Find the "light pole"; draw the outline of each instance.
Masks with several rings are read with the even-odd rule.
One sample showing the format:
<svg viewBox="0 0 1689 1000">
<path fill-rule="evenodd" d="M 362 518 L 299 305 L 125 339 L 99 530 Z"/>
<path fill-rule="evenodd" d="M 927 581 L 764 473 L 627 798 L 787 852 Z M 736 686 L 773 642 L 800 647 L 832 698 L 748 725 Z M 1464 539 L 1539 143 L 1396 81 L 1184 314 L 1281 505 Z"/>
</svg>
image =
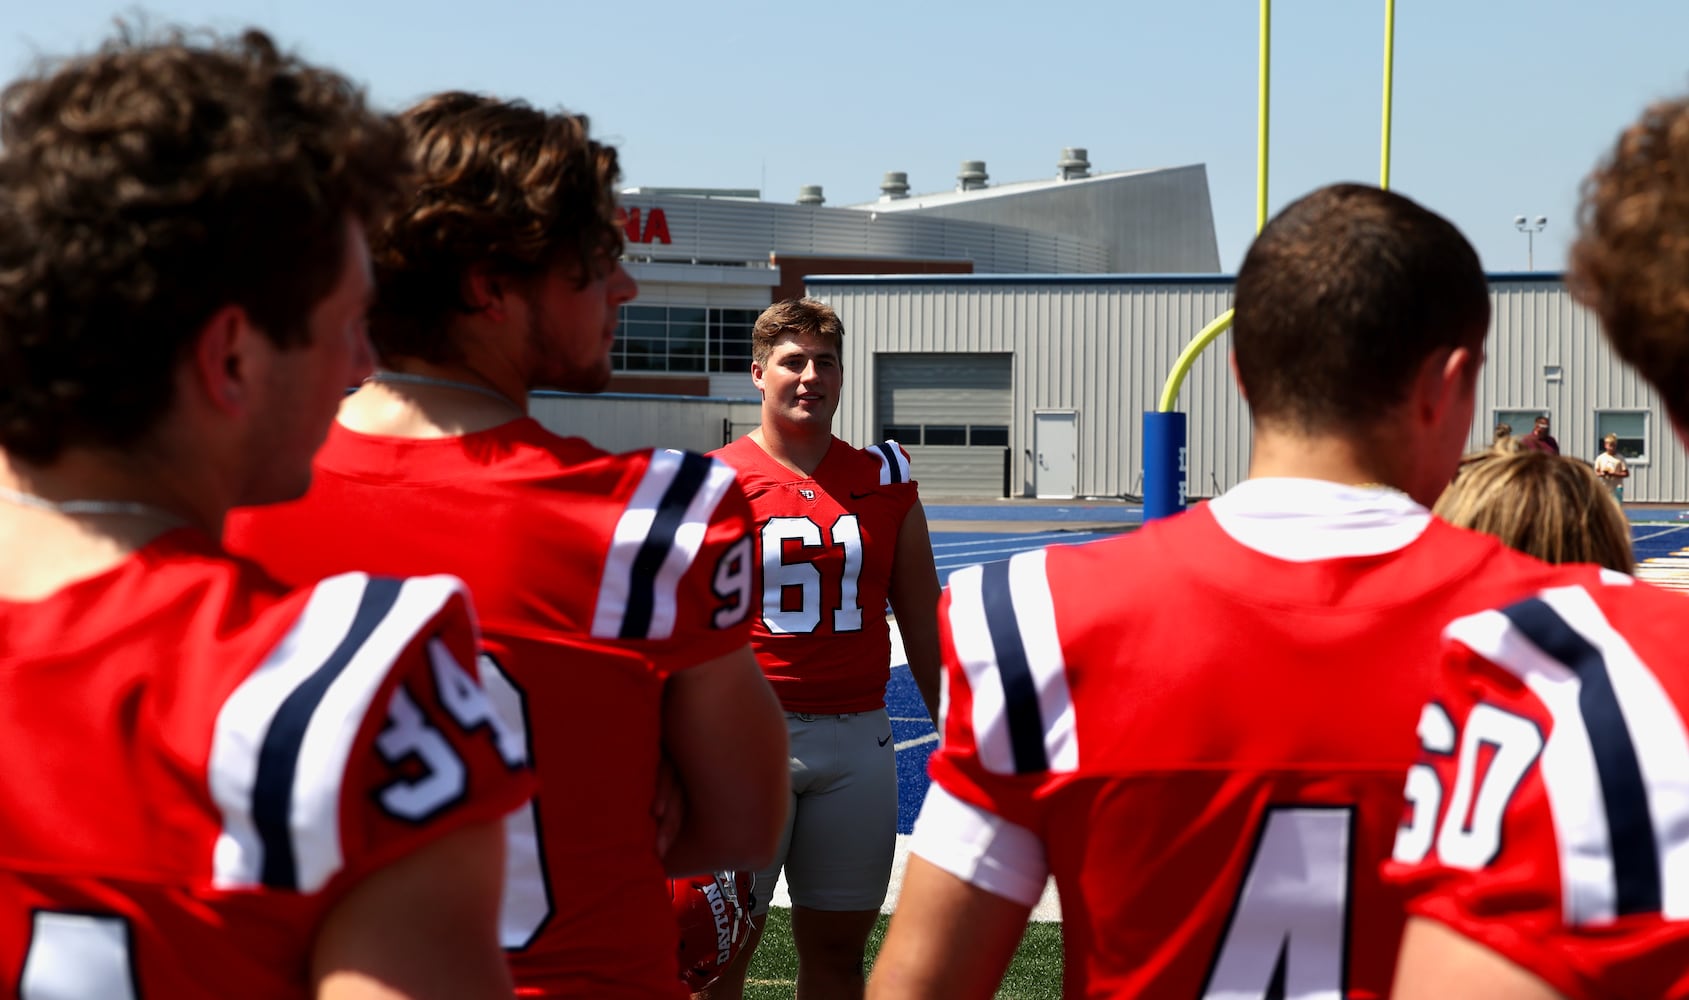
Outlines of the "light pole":
<svg viewBox="0 0 1689 1000">
<path fill-rule="evenodd" d="M 1515 217 L 1514 223 L 1516 228 L 1527 235 L 1528 270 L 1534 271 L 1534 234 L 1541 231 L 1545 228 L 1547 221 L 1546 216 L 1538 216 L 1533 220 L 1521 215 Z"/>
</svg>

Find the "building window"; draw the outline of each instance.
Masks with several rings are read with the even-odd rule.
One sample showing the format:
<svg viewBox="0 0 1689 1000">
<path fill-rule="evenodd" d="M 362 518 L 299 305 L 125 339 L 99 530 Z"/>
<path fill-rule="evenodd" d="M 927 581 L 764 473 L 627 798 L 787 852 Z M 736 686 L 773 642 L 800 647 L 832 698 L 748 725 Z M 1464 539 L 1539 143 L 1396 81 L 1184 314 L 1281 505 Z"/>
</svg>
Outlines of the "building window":
<svg viewBox="0 0 1689 1000">
<path fill-rule="evenodd" d="M 1004 448 L 1008 446 L 1009 428 L 1003 425 L 984 425 L 886 424 L 881 427 L 881 438 L 894 440 L 905 446 L 964 446 Z"/>
<path fill-rule="evenodd" d="M 1539 416 L 1549 415 L 1542 409 L 1530 409 L 1508 410 L 1499 409 L 1494 411 L 1494 422 L 1492 428 L 1501 424 L 1510 425 L 1512 437 L 1521 437 L 1532 432 L 1535 420 Z"/>
<path fill-rule="evenodd" d="M 1590 454 L 1592 456 L 1601 454 L 1603 450 L 1601 442 L 1609 432 L 1618 437 L 1618 452 L 1628 463 L 1642 465 L 1650 463 L 1647 449 L 1648 411 L 1595 411 L 1595 439 Z"/>
<path fill-rule="evenodd" d="M 629 304 L 621 307 L 612 358 L 613 370 L 628 372 L 749 372 L 751 329 L 759 312 L 755 310 Z"/>
</svg>

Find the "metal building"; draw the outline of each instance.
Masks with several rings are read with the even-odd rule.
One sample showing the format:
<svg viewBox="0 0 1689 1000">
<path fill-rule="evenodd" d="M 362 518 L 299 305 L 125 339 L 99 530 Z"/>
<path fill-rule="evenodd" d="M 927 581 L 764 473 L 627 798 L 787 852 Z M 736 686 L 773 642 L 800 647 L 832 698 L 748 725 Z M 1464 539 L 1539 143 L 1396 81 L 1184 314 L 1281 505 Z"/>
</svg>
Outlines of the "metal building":
<svg viewBox="0 0 1689 1000">
<path fill-rule="evenodd" d="M 990 185 L 982 162 L 966 161 L 954 192 L 910 197 L 907 175 L 887 174 L 880 201 L 853 207 L 827 207 L 819 187 L 805 187 L 796 203 L 765 202 L 755 189 L 631 188 L 620 194 L 628 271 L 640 282 L 640 297 L 621 308 L 621 326 L 612 357 L 613 391 L 754 398 L 748 375 L 750 327 L 757 314 L 770 303 L 802 293 L 804 277 L 817 273 L 1036 273 L 1217 272 L 1218 255 L 1205 169 L 1201 166 L 1091 173 L 1083 150 L 1066 149 L 1057 162 L 1054 178 Z"/>
<path fill-rule="evenodd" d="M 1156 406 L 1165 377 L 1188 340 L 1232 304 L 1230 276 L 954 276 L 815 276 L 807 292 L 833 305 L 844 322 L 846 387 L 835 430 L 853 443 L 894 437 L 909 449 L 925 493 L 943 496 L 1135 496 L 1141 492 L 1142 414 Z M 1633 473 L 1626 487 L 1626 500 L 1679 502 L 1689 499 L 1689 464 L 1652 389 L 1607 349 L 1592 315 L 1568 296 L 1559 274 L 1498 274 L 1491 277 L 1493 316 L 1471 440 L 1474 449 L 1488 444 L 1497 421 L 1524 433 L 1537 413 L 1548 413 L 1564 453 L 1593 460 L 1605 432 L 1616 432 Z M 1230 375 L 1224 336 L 1198 359 L 1183 385 L 1178 407 L 1189 415 L 1187 479 L 1191 497 L 1213 496 L 1246 477 L 1250 418 Z"/>
</svg>

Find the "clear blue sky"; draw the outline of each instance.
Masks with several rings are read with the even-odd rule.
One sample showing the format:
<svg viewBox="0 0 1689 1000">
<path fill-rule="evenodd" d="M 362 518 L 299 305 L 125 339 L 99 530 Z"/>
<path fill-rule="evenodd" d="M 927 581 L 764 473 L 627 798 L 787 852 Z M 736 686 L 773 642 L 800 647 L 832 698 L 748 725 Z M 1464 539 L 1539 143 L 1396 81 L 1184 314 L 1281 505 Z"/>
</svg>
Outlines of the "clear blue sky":
<svg viewBox="0 0 1689 1000">
<path fill-rule="evenodd" d="M 599 133 L 621 146 L 626 185 L 760 187 L 768 200 L 793 201 L 801 184 L 822 184 L 830 206 L 874 200 L 883 171 L 905 170 L 916 193 L 950 189 L 961 159 L 984 159 L 994 182 L 1052 176 L 1062 146 L 1086 146 L 1095 171 L 1206 163 L 1223 269 L 1235 269 L 1255 226 L 1257 7 L 1251 0 L 1078 0 L 1048 4 L 861 0 L 851 3 L 649 0 L 643 3 L 492 0 L 164 0 L 146 7 L 158 20 L 233 28 L 255 23 L 313 59 L 329 62 L 366 84 L 378 103 L 395 109 L 435 89 L 469 88 L 587 112 Z M 1527 239 L 1512 226 L 1515 215 L 1548 216 L 1548 227 L 1535 241 L 1537 269 L 1559 269 L 1572 232 L 1578 184 L 1619 130 L 1649 100 L 1689 90 L 1689 4 L 1679 0 L 1398 0 L 1392 186 L 1455 220 L 1492 270 L 1524 270 Z M 1273 15 L 1270 207 L 1329 180 L 1378 180 L 1383 26 L 1383 0 L 1279 0 Z M 9 1 L 0 26 L 0 75 L 11 79 L 35 57 L 85 49 L 107 34 L 113 15 L 134 8 L 97 0 Z"/>
</svg>

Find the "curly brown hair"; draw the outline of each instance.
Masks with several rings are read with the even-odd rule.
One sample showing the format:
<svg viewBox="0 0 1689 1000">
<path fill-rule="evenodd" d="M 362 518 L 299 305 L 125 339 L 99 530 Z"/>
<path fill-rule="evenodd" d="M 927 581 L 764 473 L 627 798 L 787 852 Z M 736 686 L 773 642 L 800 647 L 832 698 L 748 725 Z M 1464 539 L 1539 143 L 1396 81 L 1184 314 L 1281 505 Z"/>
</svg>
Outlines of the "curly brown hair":
<svg viewBox="0 0 1689 1000">
<path fill-rule="evenodd" d="M 1239 377 L 1255 420 L 1315 433 L 1375 426 L 1382 411 L 1403 401 L 1421 365 L 1439 349 L 1481 346 L 1490 318 L 1489 287 L 1475 251 L 1458 230 L 1443 217 L 1398 194 L 1360 184 L 1337 184 L 1317 190 L 1286 207 L 1266 225 L 1247 253 L 1237 277 L 1232 342 Z"/>
<path fill-rule="evenodd" d="M 527 279 L 560 265 L 578 269 L 581 287 L 612 269 L 624 246 L 614 190 L 620 174 L 616 150 L 590 138 L 589 119 L 584 115 L 542 112 L 520 101 L 505 101 L 465 92 L 446 92 L 427 98 L 401 115 L 419 170 L 419 183 L 410 202 L 371 233 L 371 244 L 380 296 L 371 316 L 371 338 L 382 358 L 405 357 L 449 363 L 462 355 L 449 336 L 452 318 L 473 311 L 463 283 L 472 267 L 482 266 L 497 274 Z"/>
<path fill-rule="evenodd" d="M 69 447 L 125 448 L 143 439 L 172 404 L 174 368 L 203 325 L 219 309 L 234 303 L 279 347 L 296 347 L 308 337 L 308 313 L 331 289 L 341 270 L 347 217 L 369 221 L 393 199 L 405 173 L 406 153 L 397 125 L 367 107 L 361 91 L 340 74 L 300 62 L 255 30 L 230 38 L 172 30 L 149 40 L 126 28 L 94 54 L 47 66 L 10 84 L 0 96 L 0 447 L 28 462 L 51 464 Z"/>
<path fill-rule="evenodd" d="M 1674 420 L 1689 427 L 1689 97 L 1654 104 L 1620 134 L 1613 148 L 1583 183 L 1579 217 L 1579 233 L 1570 250 L 1568 284 L 1575 297 L 1593 309 L 1615 351 L 1657 388 Z"/>
</svg>

